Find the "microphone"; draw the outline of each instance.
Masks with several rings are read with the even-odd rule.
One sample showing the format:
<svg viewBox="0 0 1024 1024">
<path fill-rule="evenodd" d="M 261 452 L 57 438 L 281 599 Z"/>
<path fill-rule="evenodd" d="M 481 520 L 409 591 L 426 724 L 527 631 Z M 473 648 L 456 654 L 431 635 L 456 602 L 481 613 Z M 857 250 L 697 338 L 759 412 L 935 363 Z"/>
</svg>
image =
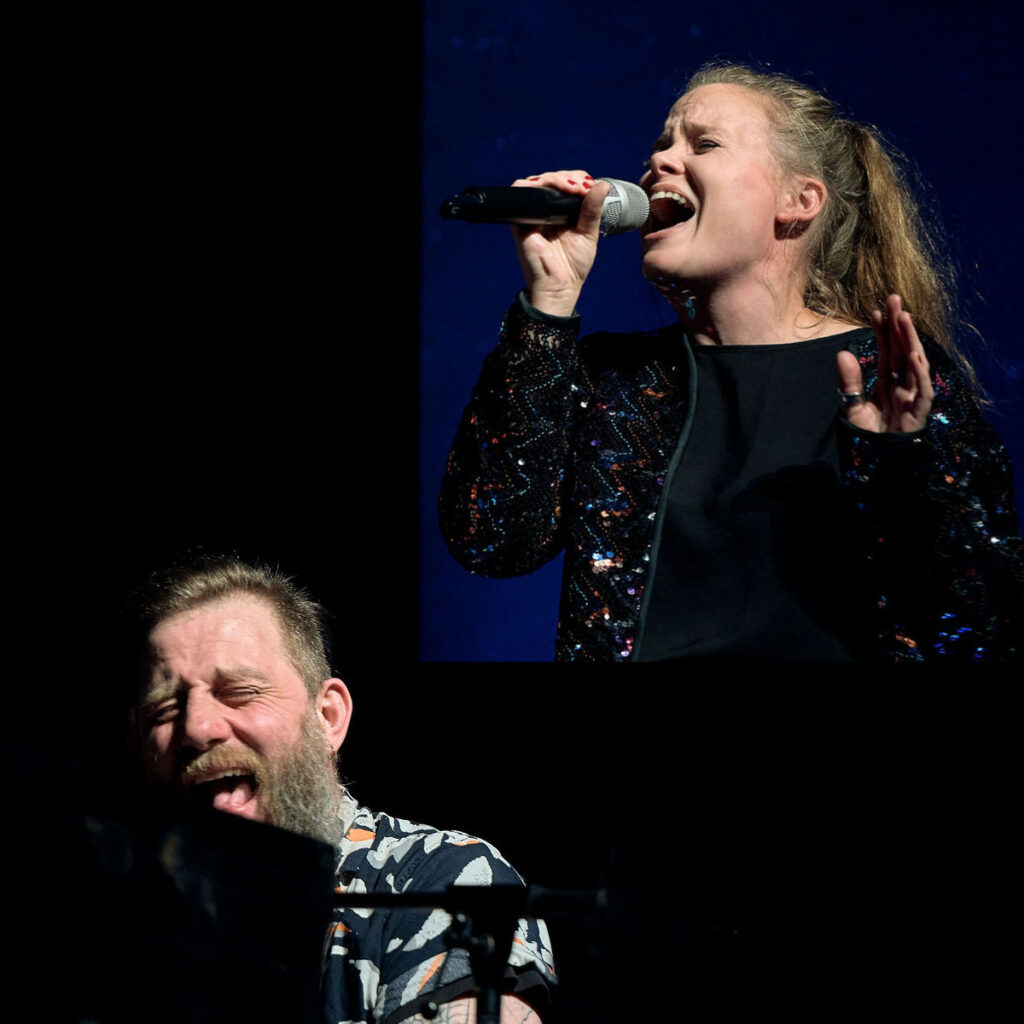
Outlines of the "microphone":
<svg viewBox="0 0 1024 1024">
<path fill-rule="evenodd" d="M 448 219 L 459 219 L 472 223 L 502 223 L 532 225 L 567 226 L 576 224 L 583 199 L 580 195 L 564 193 L 550 188 L 500 186 L 468 187 L 461 193 L 446 200 L 440 209 L 441 216 Z M 599 178 L 611 184 L 611 190 L 603 205 L 600 230 L 602 235 L 611 235 L 638 229 L 647 221 L 650 203 L 646 194 L 637 184 L 610 178 Z"/>
</svg>

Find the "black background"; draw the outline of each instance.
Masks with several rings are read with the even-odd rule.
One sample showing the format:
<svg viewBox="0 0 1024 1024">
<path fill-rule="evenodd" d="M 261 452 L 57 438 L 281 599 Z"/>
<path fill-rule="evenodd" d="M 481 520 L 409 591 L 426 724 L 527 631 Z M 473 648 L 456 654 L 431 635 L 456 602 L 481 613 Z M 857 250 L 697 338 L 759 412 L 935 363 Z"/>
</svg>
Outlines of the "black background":
<svg viewBox="0 0 1024 1024">
<path fill-rule="evenodd" d="M 486 836 L 534 883 L 579 889 L 618 878 L 623 919 L 551 921 L 563 979 L 560 1010 L 565 1020 L 658 1019 L 704 997 L 726 1003 L 771 981 L 771 1005 L 790 1010 L 890 999 L 916 1007 L 997 992 L 1003 979 L 1011 835 L 1017 765 L 1005 679 L 990 674 L 963 680 L 907 672 L 898 678 L 821 669 L 705 671 L 622 676 L 533 666 L 417 664 L 417 197 L 410 189 L 385 217 L 375 197 L 394 173 L 396 125 L 409 178 L 415 161 L 420 58 L 416 31 L 385 32 L 373 17 L 347 22 L 343 38 L 308 25 L 187 19 L 58 25 L 32 35 L 36 58 L 21 82 L 25 133 L 13 159 L 20 176 L 17 286 L 20 316 L 7 341 L 7 639 L 4 738 L 112 776 L 126 770 L 123 699 L 132 668 L 115 615 L 127 591 L 163 560 L 197 544 L 279 562 L 334 612 L 335 666 L 352 688 L 357 708 L 342 767 L 358 798 L 378 809 Z M 657 932 L 658 918 L 642 917 L 632 901 L 750 929 L 757 968 L 731 988 L 716 979 L 738 962 Z M 48 840 L 14 815 L 6 842 L 29 854 Z M 8 782 L 48 801 L 29 765 Z M 681 994 L 672 979 L 701 977 Z"/>
</svg>

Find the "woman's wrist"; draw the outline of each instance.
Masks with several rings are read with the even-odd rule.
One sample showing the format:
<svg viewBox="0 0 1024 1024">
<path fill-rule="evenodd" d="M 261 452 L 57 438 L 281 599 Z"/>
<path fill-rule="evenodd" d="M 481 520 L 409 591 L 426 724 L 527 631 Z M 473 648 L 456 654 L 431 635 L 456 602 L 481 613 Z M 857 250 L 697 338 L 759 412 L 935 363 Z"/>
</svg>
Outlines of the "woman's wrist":
<svg viewBox="0 0 1024 1024">
<path fill-rule="evenodd" d="M 547 297 L 531 296 L 527 294 L 527 290 L 523 289 L 519 295 L 520 305 L 524 313 L 532 319 L 550 322 L 568 322 L 579 319 L 579 315 L 575 308 L 575 301 L 554 300 Z"/>
</svg>

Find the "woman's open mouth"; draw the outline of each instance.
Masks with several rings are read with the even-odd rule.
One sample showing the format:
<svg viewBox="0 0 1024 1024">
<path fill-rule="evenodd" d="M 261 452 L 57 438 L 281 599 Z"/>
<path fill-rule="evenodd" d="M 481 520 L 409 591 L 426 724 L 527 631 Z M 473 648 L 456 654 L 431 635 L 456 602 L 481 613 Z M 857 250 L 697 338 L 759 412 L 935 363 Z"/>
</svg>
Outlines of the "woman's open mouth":
<svg viewBox="0 0 1024 1024">
<path fill-rule="evenodd" d="M 650 196 L 649 233 L 672 227 L 689 220 L 695 215 L 695 209 L 691 202 L 681 195 L 675 192 L 664 190 L 656 190 Z"/>
</svg>

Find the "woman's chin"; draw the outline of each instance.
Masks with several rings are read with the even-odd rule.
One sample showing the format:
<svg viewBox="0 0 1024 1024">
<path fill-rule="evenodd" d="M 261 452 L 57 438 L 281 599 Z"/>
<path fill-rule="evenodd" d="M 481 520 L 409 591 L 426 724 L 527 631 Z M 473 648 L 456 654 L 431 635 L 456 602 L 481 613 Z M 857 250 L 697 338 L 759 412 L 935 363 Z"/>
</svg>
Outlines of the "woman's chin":
<svg viewBox="0 0 1024 1024">
<path fill-rule="evenodd" d="M 673 292 L 685 288 L 685 283 L 678 264 L 674 264 L 669 260 L 659 258 L 659 254 L 654 252 L 644 254 L 641 267 L 644 278 L 658 289 L 667 292 Z"/>
</svg>

